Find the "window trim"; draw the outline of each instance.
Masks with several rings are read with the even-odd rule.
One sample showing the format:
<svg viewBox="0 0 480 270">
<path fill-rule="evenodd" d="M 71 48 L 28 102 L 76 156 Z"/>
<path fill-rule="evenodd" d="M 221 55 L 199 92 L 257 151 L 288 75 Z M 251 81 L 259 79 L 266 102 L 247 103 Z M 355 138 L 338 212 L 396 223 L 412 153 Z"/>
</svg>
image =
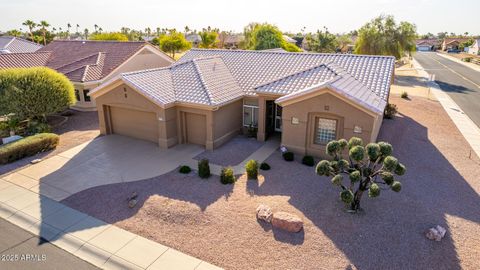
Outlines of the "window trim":
<svg viewBox="0 0 480 270">
<path fill-rule="evenodd" d="M 250 125 L 252 125 L 252 127 L 258 127 L 258 118 L 259 110 L 259 106 L 249 105 L 243 104 L 242 113 L 242 122 L 244 127 L 250 127 Z M 245 121 L 245 108 L 250 108 L 252 109 L 251 122 L 252 124 L 246 124 Z M 257 109 L 257 124 L 255 125 L 253 125 L 253 123 L 255 122 L 254 119 L 255 113 L 254 110 Z"/>
<path fill-rule="evenodd" d="M 315 139 L 315 130 L 316 124 L 315 120 L 317 117 L 335 120 L 337 120 L 337 127 L 336 138 L 342 138 L 344 133 L 344 117 L 335 114 L 322 112 L 308 112 L 307 133 L 307 139 L 306 144 L 307 148 L 318 151 L 324 151 L 326 144 L 322 145 L 314 143 Z"/>
</svg>

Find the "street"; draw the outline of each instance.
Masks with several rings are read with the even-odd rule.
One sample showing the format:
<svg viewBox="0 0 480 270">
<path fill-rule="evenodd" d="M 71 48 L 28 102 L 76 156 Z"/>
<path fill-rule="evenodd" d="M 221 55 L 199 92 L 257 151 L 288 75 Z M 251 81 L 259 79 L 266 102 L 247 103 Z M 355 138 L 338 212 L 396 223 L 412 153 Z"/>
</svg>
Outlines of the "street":
<svg viewBox="0 0 480 270">
<path fill-rule="evenodd" d="M 480 72 L 474 70 L 468 67 L 440 56 L 433 52 L 417 52 L 414 57 L 423 67 L 427 73 L 435 75 L 435 80 L 439 85 L 455 102 L 470 118 L 477 126 L 480 126 Z"/>
<path fill-rule="evenodd" d="M 1 218 L 0 219 L 0 269 L 5 270 L 9 270 L 36 269 L 40 270 L 63 269 L 82 269 L 93 270 L 98 268 L 55 246 L 47 242 L 40 244 L 38 237 L 16 226 Z"/>
</svg>

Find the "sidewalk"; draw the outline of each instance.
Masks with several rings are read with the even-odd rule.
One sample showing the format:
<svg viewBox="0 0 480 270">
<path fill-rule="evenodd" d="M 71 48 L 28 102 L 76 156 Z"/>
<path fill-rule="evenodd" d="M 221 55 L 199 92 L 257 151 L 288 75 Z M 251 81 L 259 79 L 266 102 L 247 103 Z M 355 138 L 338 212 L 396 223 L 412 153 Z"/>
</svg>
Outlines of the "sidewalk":
<svg viewBox="0 0 480 270">
<path fill-rule="evenodd" d="M 437 83 L 433 81 L 429 81 L 428 86 L 431 92 L 435 95 L 437 99 L 442 105 L 445 110 L 457 127 L 478 157 L 480 157 L 480 129 L 461 109 L 450 97 L 448 94 L 443 91 Z M 427 81 L 430 76 L 414 58 L 412 64 L 413 62 L 414 67 L 418 69 L 420 75 L 427 79 Z"/>
<path fill-rule="evenodd" d="M 105 269 L 180 269 L 203 270 L 217 270 L 222 269 L 208 263 L 165 246 L 134 234 L 75 210 L 58 202 L 24 188 L 0 179 L 0 217 L 19 227 L 39 236 L 60 248 L 98 267 Z"/>
</svg>

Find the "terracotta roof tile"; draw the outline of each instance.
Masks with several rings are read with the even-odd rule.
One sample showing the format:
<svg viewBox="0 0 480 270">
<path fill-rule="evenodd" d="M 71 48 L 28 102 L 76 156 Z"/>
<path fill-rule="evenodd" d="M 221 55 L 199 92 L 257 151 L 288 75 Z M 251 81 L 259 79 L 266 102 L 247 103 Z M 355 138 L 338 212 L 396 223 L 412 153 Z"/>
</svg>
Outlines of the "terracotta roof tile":
<svg viewBox="0 0 480 270">
<path fill-rule="evenodd" d="M 9 68 L 24 68 L 41 66 L 45 66 L 49 59 L 52 53 L 50 52 L 35 52 L 33 53 L 12 53 L 0 54 L 0 69 Z"/>
</svg>

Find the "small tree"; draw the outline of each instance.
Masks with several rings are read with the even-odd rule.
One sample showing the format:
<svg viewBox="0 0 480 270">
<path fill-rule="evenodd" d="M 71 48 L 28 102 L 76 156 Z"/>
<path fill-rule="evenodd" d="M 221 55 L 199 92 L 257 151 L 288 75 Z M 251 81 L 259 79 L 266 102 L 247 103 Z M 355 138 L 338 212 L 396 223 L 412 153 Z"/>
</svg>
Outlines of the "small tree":
<svg viewBox="0 0 480 270">
<path fill-rule="evenodd" d="M 370 143 L 365 146 L 360 138 L 352 137 L 348 142 L 344 139 L 336 140 L 329 142 L 326 147 L 326 152 L 333 160 L 323 160 L 318 163 L 316 167 L 317 174 L 324 176 L 332 176 L 331 180 L 332 184 L 341 188 L 340 196 L 341 200 L 349 206 L 349 211 L 355 212 L 360 209 L 360 203 L 363 193 L 367 191 L 370 198 L 379 196 L 382 189 L 391 189 L 396 192 L 401 191 L 401 183 L 395 179 L 394 175 L 403 175 L 406 170 L 405 166 L 399 162 L 396 158 L 391 155 L 393 150 L 392 146 L 387 142 Z M 343 153 L 348 146 L 348 160 L 343 158 Z"/>
<path fill-rule="evenodd" d="M 63 75 L 51 69 L 42 67 L 36 68 L 28 68 L 8 69 L 0 71 L 0 115 L 12 114 L 17 118 L 21 120 L 26 119 L 38 119 L 42 121 L 46 120 L 47 115 L 66 109 L 75 102 L 74 88 L 71 82 Z"/>
<path fill-rule="evenodd" d="M 217 29 L 213 29 L 213 31 L 210 26 L 209 27 L 205 29 L 205 27 L 200 33 L 199 31 L 199 35 L 201 39 L 201 41 L 199 45 L 200 48 L 212 48 L 216 47 L 217 39 L 218 36 Z"/>
<path fill-rule="evenodd" d="M 128 41 L 128 37 L 124 34 L 119 32 L 109 32 L 107 33 L 96 33 L 90 36 L 89 40 L 108 41 Z"/>
<path fill-rule="evenodd" d="M 160 49 L 165 52 L 170 53 L 172 54 L 172 58 L 175 58 L 175 53 L 178 51 L 182 51 L 187 50 L 191 48 L 191 43 L 186 40 L 183 34 L 175 31 L 176 30 L 172 30 L 168 33 L 170 34 L 165 34 L 160 37 L 159 44 Z"/>
</svg>

